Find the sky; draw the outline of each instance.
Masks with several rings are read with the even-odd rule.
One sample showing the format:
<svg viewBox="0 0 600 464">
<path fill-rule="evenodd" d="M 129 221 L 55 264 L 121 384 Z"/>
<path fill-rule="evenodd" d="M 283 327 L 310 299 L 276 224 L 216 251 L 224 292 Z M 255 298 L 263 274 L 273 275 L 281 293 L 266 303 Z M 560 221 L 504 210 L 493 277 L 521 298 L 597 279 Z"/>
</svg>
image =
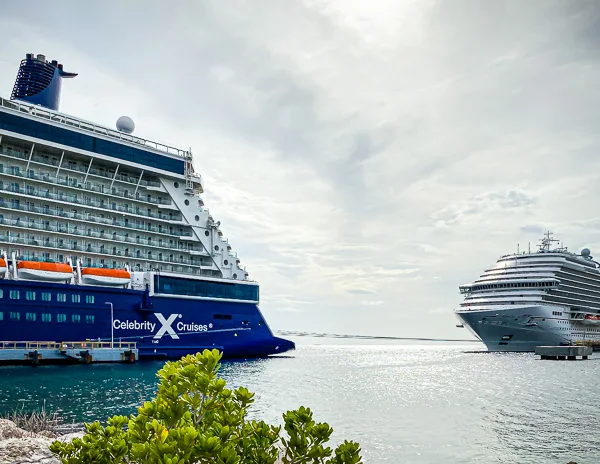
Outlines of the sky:
<svg viewBox="0 0 600 464">
<path fill-rule="evenodd" d="M 453 311 L 462 301 L 457 286 L 474 280 L 501 255 L 535 247 L 548 228 L 573 252 L 585 247 L 600 251 L 600 5 L 596 1 L 396 0 L 341 0 L 119 1 L 103 2 L 4 0 L 0 22 L 0 95 L 9 98 L 20 60 L 28 53 L 43 54 L 80 76 L 63 83 L 60 111 L 112 127 L 121 114 L 134 118 L 137 135 L 193 151 L 196 169 L 206 181 L 203 199 L 251 277 L 261 284 L 261 309 L 272 329 L 406 337 L 472 338 L 466 330 L 457 328 Z"/>
</svg>

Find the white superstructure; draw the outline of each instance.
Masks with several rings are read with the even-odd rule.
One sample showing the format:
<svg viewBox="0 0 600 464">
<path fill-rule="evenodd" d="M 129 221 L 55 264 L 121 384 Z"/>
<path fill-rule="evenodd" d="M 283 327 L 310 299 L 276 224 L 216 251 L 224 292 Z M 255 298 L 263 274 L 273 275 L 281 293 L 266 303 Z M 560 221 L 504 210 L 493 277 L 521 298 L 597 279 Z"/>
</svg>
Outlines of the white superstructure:
<svg viewBox="0 0 600 464">
<path fill-rule="evenodd" d="M 555 241 L 549 231 L 542 240 L 538 252 L 527 252 L 502 256 L 474 282 L 459 287 L 464 299 L 455 313 L 461 322 L 486 344 L 490 351 L 533 351 L 536 346 L 581 343 L 600 343 L 600 265 L 593 260 L 588 249 L 582 250 L 581 254 L 575 254 L 562 247 L 553 247 Z"/>
<path fill-rule="evenodd" d="M 46 141 L 44 134 L 28 136 L 0 128 L 0 246 L 9 259 L 14 254 L 18 260 L 71 262 L 75 268 L 91 267 L 96 268 L 127 269 L 133 272 L 162 272 L 244 281 L 248 280 L 248 275 L 219 228 L 220 223 L 214 221 L 200 196 L 203 191 L 202 177 L 193 171 L 191 152 L 148 141 L 131 134 L 133 121 L 121 118 L 117 131 L 35 105 L 0 98 L 0 110 L 8 122 L 12 116 L 18 116 L 20 128 L 26 120 L 31 120 L 32 127 L 42 127 L 36 121 L 65 132 L 65 144 Z M 176 162 L 182 166 L 181 173 L 165 170 L 157 162 L 141 159 L 120 159 L 102 154 L 101 150 L 75 148 L 72 142 L 75 133 L 100 144 L 143 150 L 149 156 L 159 155 L 160 163 Z"/>
</svg>

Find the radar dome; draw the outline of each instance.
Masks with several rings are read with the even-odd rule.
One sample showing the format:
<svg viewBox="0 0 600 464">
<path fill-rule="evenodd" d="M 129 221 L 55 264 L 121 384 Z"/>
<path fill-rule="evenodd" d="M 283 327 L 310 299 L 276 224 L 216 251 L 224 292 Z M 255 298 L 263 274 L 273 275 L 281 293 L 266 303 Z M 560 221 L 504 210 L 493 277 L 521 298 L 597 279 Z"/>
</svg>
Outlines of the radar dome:
<svg viewBox="0 0 600 464">
<path fill-rule="evenodd" d="M 130 117 L 126 116 L 122 116 L 117 120 L 116 124 L 117 130 L 128 134 L 132 134 L 135 129 L 135 125 L 133 121 Z"/>
<path fill-rule="evenodd" d="M 587 258 L 589 257 L 591 252 L 588 248 L 583 248 L 581 252 L 581 256 L 585 257 L 583 258 Z"/>
</svg>

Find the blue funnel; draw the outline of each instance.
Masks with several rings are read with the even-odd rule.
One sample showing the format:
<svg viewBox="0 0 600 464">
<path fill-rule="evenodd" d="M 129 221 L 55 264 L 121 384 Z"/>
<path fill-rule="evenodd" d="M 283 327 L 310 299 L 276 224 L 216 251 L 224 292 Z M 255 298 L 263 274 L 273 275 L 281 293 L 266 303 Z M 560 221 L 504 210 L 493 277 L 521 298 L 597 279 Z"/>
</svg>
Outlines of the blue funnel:
<svg viewBox="0 0 600 464">
<path fill-rule="evenodd" d="M 11 100 L 18 99 L 33 104 L 42 106 L 52 110 L 58 110 L 60 98 L 61 84 L 62 78 L 72 78 L 78 74 L 65 72 L 62 65 L 55 61 L 47 62 L 44 55 L 39 55 L 27 54 L 26 59 L 22 60 L 18 71 L 16 81 L 11 96 Z"/>
</svg>

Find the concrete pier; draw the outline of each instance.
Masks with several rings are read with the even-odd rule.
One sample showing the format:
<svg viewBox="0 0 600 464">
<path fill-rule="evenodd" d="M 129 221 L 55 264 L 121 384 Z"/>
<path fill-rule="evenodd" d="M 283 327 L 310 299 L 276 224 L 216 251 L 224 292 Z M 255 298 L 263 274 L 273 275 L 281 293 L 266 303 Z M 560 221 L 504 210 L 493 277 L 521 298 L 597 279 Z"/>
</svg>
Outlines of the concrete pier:
<svg viewBox="0 0 600 464">
<path fill-rule="evenodd" d="M 0 364 L 28 364 L 32 365 L 45 364 L 64 364 L 83 363 L 87 364 L 100 362 L 121 363 L 133 363 L 138 360 L 138 351 L 135 342 L 94 342 L 90 341 L 72 342 L 18 342 L 2 341 L 0 345 Z"/>
<path fill-rule="evenodd" d="M 583 360 L 587 359 L 592 354 L 593 350 L 591 346 L 539 346 L 535 348 L 535 354 L 540 356 L 542 360 L 576 360 L 579 358 Z"/>
</svg>

